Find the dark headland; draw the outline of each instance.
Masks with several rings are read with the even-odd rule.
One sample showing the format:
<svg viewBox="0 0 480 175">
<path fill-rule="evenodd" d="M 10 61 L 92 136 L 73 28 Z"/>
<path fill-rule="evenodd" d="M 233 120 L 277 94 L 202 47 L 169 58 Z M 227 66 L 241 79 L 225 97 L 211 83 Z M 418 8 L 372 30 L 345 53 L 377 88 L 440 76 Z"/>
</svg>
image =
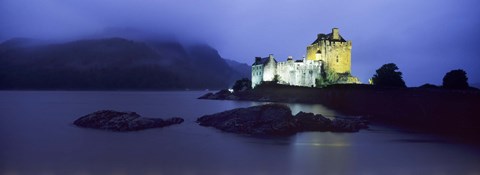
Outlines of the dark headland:
<svg viewBox="0 0 480 175">
<path fill-rule="evenodd" d="M 480 91 L 475 89 L 459 90 L 452 90 L 436 88 L 388 88 L 369 85 L 334 85 L 323 88 L 315 88 L 301 87 L 273 84 L 264 84 L 252 90 L 248 90 L 241 92 L 230 93 L 226 89 L 215 93 L 206 94 L 199 99 L 233 100 L 298 103 L 316 103 L 321 104 L 347 115 L 358 115 L 370 117 L 372 121 L 396 125 L 418 130 L 458 136 L 469 138 L 475 138 L 480 132 L 478 125 L 480 122 Z"/>
</svg>

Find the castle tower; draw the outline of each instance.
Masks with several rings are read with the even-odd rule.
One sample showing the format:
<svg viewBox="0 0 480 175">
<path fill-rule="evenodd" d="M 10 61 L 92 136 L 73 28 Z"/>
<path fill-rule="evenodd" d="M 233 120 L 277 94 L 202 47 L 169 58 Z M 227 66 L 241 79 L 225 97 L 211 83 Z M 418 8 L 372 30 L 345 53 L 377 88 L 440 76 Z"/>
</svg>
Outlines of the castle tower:
<svg viewBox="0 0 480 175">
<path fill-rule="evenodd" d="M 340 34 L 338 28 L 333 28 L 332 33 L 326 34 L 321 33 L 317 35 L 317 38 L 311 45 L 307 46 L 307 60 L 322 61 L 325 66 L 325 69 L 332 71 L 336 73 L 351 73 L 351 41 L 346 41 Z"/>
</svg>

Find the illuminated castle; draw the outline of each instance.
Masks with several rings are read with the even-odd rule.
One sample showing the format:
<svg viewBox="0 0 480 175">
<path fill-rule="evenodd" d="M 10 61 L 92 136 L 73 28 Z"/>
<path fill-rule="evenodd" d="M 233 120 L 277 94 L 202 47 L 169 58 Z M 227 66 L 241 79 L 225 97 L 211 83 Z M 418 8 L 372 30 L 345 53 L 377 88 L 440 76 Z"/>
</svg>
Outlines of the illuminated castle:
<svg viewBox="0 0 480 175">
<path fill-rule="evenodd" d="M 280 84 L 285 84 L 289 85 L 313 87 L 322 86 L 333 84 L 360 83 L 358 79 L 351 75 L 351 51 L 352 45 L 351 41 L 346 41 L 339 33 L 338 28 L 333 28 L 331 34 L 318 34 L 316 40 L 307 47 L 307 55 L 301 60 L 295 60 L 291 57 L 288 57 L 286 62 L 277 62 L 271 53 L 267 58 L 256 57 L 252 67 L 252 88 L 264 81 L 276 81 Z"/>
</svg>

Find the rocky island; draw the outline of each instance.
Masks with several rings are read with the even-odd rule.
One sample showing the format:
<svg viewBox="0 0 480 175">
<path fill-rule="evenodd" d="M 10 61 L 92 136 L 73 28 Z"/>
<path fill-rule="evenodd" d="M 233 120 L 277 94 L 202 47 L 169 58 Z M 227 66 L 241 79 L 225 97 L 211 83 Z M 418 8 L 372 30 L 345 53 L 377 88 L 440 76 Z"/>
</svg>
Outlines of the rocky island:
<svg viewBox="0 0 480 175">
<path fill-rule="evenodd" d="M 332 120 L 325 117 L 319 114 L 300 112 L 296 115 L 292 115 L 292 112 L 288 106 L 277 104 L 265 104 L 267 105 L 262 105 L 245 108 L 240 108 L 203 116 L 197 119 L 198 123 L 203 126 L 209 126 L 228 132 L 258 136 L 284 136 L 294 134 L 298 132 L 309 131 L 320 131 L 343 132 L 356 132 L 362 129 L 368 128 L 368 122 L 361 118 L 336 118 Z"/>
<path fill-rule="evenodd" d="M 159 118 L 152 118 L 142 117 L 138 114 L 134 112 L 121 112 L 109 110 L 102 110 L 84 116 L 74 121 L 74 125 L 81 127 L 107 130 L 116 131 L 135 131 L 152 128 L 159 128 L 175 124 L 183 123 L 184 119 L 176 117 L 164 120 Z"/>
</svg>

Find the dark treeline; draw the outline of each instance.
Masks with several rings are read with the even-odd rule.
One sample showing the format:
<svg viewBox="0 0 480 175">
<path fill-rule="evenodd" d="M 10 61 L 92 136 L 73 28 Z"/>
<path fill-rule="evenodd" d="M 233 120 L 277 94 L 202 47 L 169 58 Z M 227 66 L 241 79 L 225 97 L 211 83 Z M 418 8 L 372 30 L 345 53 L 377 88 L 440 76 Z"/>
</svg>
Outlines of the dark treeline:
<svg viewBox="0 0 480 175">
<path fill-rule="evenodd" d="M 236 79 L 249 76 L 250 70 L 248 65 L 228 60 L 228 64 L 219 54 L 216 50 L 206 45 L 198 45 L 186 47 L 177 42 L 167 41 L 134 41 L 121 38 L 109 38 L 105 39 L 83 40 L 58 44 L 39 44 L 35 40 L 25 39 L 13 39 L 0 44 L 0 89 L 46 89 L 85 90 L 119 90 L 123 89 L 140 90 L 150 90 L 224 88 L 231 86 Z"/>
</svg>

